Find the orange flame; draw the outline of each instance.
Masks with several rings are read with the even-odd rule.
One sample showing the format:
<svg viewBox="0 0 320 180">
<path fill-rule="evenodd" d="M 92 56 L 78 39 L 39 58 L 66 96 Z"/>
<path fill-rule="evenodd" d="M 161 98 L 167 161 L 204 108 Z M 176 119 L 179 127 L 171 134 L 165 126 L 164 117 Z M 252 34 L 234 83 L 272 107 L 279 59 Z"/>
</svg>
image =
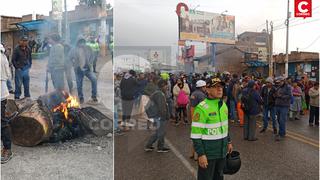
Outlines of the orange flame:
<svg viewBox="0 0 320 180">
<path fill-rule="evenodd" d="M 53 108 L 53 112 L 55 112 L 59 111 L 63 113 L 66 120 L 70 119 L 68 117 L 68 109 L 71 108 L 79 108 L 80 106 L 80 105 L 76 98 L 72 96 L 68 96 L 68 97 L 65 102 L 63 102 L 59 105 L 57 107 Z"/>
</svg>

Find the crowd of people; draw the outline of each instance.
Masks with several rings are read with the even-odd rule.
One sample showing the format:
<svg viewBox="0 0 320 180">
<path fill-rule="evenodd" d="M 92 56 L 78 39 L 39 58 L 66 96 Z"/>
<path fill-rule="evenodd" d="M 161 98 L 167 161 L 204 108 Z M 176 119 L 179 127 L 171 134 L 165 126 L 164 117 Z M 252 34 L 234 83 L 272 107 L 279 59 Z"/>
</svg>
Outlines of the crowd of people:
<svg viewBox="0 0 320 180">
<path fill-rule="evenodd" d="M 305 75 L 300 79 L 284 78 L 283 76 L 263 78 L 256 78 L 245 73 L 240 77 L 236 74 L 232 75 L 228 72 L 212 74 L 206 72 L 202 74 L 169 73 L 165 72 L 137 73 L 132 70 L 122 73 L 116 73 L 114 82 L 115 98 L 115 134 L 121 135 L 135 126 L 131 117 L 137 118 L 146 117 L 148 129 L 152 123 L 156 130 L 146 143 L 144 151 L 149 152 L 155 149 L 153 145 L 158 140 L 157 152 L 170 152 L 169 148 L 165 146 L 164 138 L 167 122 L 171 121 L 174 126 L 179 126 L 182 122 L 186 125 L 191 124 L 191 138 L 193 142 L 190 157 L 199 161 L 198 178 L 214 177 L 219 179 L 223 166 L 224 154 L 218 155 L 205 148 L 211 146 L 224 152 L 232 152 L 231 140 L 228 129 L 228 121 L 243 127 L 243 140 L 257 141 L 256 133 L 257 121 L 262 115 L 263 127 L 258 131 L 263 134 L 267 129 L 271 118 L 275 141 L 283 140 L 286 135 L 286 124 L 287 120 L 293 121 L 301 119 L 301 115 L 309 112 L 309 126 L 319 126 L 319 83 L 310 81 Z M 123 115 L 119 124 L 119 114 Z M 214 167 L 221 167 L 214 171 Z M 206 171 L 211 168 L 210 174 Z"/>
<path fill-rule="evenodd" d="M 91 103 L 98 103 L 97 94 L 97 89 L 96 64 L 100 49 L 98 43 L 94 41 L 93 37 L 87 42 L 84 38 L 79 38 L 75 46 L 73 47 L 63 43 L 60 36 L 57 34 L 52 34 L 45 38 L 47 39 L 49 55 L 46 71 L 46 93 L 48 89 L 48 75 L 50 74 L 53 87 L 58 91 L 68 91 L 65 87 L 65 78 L 67 82 L 70 94 L 74 94 L 73 87 L 73 77 L 75 76 L 78 96 L 80 103 L 84 103 L 83 86 L 83 80 L 85 76 L 91 81 Z M 6 104 L 10 93 L 14 95 L 14 99 L 17 100 L 21 98 L 22 94 L 21 90 L 23 85 L 24 94 L 24 98 L 30 98 L 30 77 L 29 73 L 32 66 L 32 52 L 29 39 L 27 36 L 21 36 L 18 45 L 13 49 L 12 54 L 2 43 L 0 47 L 1 53 L 1 139 L 4 145 L 4 146 L 1 152 L 1 163 L 6 163 L 12 158 L 11 145 L 11 139 L 9 129 L 9 120 L 11 118 L 6 116 Z M 14 90 L 11 80 L 14 79 Z M 72 74 L 72 68 L 74 71 L 74 76 Z"/>
<path fill-rule="evenodd" d="M 134 106 L 143 109 L 140 107 L 146 105 L 145 96 L 151 98 L 156 90 L 163 88 L 157 86 L 161 79 L 166 82 L 167 89 L 164 94 L 168 108 L 161 108 L 161 110 L 168 109 L 168 118 L 175 126 L 179 126 L 181 123 L 190 124 L 192 120 L 194 108 L 207 97 L 206 82 L 215 77 L 220 79 L 224 82 L 222 98 L 228 107 L 228 119 L 232 122 L 239 123 L 239 125 L 244 127 L 244 140 L 256 141 L 256 126 L 259 115 L 263 117 L 263 126 L 259 133 L 265 132 L 271 118 L 273 131 L 277 141 L 286 136 L 286 120 L 292 121 L 302 119 L 299 117 L 305 113 L 309 112 L 309 126 L 319 126 L 319 83 L 310 81 L 305 75 L 299 80 L 294 80 L 291 78 L 285 78 L 281 76 L 275 78 L 269 77 L 265 79 L 259 78 L 255 78 L 245 73 L 239 78 L 237 74 L 223 73 L 218 73 L 214 75 L 206 73 L 201 74 L 169 73 L 139 73 L 132 70 L 125 73 L 119 73 L 115 74 L 115 110 L 115 114 L 122 114 L 122 128 L 116 125 L 116 131 L 120 133 L 130 129 L 133 125 L 130 120 Z M 145 113 L 140 111 L 139 113 Z"/>
</svg>

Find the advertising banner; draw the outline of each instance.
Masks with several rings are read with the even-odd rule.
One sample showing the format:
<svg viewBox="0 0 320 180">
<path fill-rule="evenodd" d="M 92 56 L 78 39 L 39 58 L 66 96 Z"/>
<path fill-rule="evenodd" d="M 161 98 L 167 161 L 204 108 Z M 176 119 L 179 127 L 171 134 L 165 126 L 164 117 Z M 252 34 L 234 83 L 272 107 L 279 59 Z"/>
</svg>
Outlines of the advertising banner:
<svg viewBox="0 0 320 180">
<path fill-rule="evenodd" d="M 62 0 L 52 0 L 52 18 L 55 20 L 61 20 L 62 18 Z"/>
<path fill-rule="evenodd" d="M 230 44 L 235 44 L 235 16 L 225 15 L 200 11 L 190 10 L 184 10 L 187 8 L 182 8 L 179 13 L 180 21 L 180 40 L 190 40 L 208 42 L 212 42 Z"/>
</svg>

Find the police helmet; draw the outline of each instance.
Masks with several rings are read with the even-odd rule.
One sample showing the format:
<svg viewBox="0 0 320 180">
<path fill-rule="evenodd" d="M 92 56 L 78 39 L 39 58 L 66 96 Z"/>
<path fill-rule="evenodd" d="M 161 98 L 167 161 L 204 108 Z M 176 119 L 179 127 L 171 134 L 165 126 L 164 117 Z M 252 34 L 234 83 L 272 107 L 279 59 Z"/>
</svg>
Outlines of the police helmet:
<svg viewBox="0 0 320 180">
<path fill-rule="evenodd" d="M 237 151 L 233 151 L 229 154 L 227 154 L 226 159 L 226 160 L 223 172 L 225 173 L 223 174 L 227 174 L 230 175 L 234 174 L 238 172 L 241 166 L 241 164 L 240 153 Z"/>
</svg>

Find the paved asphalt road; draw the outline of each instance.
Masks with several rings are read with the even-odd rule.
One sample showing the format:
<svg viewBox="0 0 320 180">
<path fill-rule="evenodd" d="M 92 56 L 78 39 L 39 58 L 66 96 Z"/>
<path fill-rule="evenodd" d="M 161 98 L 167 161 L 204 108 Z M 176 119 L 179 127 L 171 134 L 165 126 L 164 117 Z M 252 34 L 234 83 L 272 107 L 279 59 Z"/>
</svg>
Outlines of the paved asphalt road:
<svg viewBox="0 0 320 180">
<path fill-rule="evenodd" d="M 258 141 L 252 142 L 244 141 L 242 136 L 243 128 L 232 123 L 230 131 L 233 143 L 234 149 L 241 153 L 242 166 L 240 170 L 236 175 L 225 175 L 225 180 L 300 180 L 311 180 L 319 178 L 319 127 L 308 127 L 308 116 L 303 116 L 301 120 L 291 121 L 287 121 L 287 136 L 283 141 L 277 142 L 275 141 L 271 130 L 261 134 L 259 133 L 261 121 L 257 123 L 257 133 Z M 138 126 L 121 136 L 115 136 L 115 179 L 120 180 L 125 180 L 129 179 L 136 180 L 168 180 L 172 179 L 183 180 L 196 179 L 195 173 L 197 170 L 197 162 L 189 158 L 191 142 L 189 138 L 190 125 L 180 124 L 177 128 L 170 123 L 167 124 L 166 142 L 173 151 L 163 154 L 155 152 L 146 153 L 143 148 L 148 138 L 154 132 L 151 130 L 145 130 L 144 123 L 139 123 Z"/>
</svg>

